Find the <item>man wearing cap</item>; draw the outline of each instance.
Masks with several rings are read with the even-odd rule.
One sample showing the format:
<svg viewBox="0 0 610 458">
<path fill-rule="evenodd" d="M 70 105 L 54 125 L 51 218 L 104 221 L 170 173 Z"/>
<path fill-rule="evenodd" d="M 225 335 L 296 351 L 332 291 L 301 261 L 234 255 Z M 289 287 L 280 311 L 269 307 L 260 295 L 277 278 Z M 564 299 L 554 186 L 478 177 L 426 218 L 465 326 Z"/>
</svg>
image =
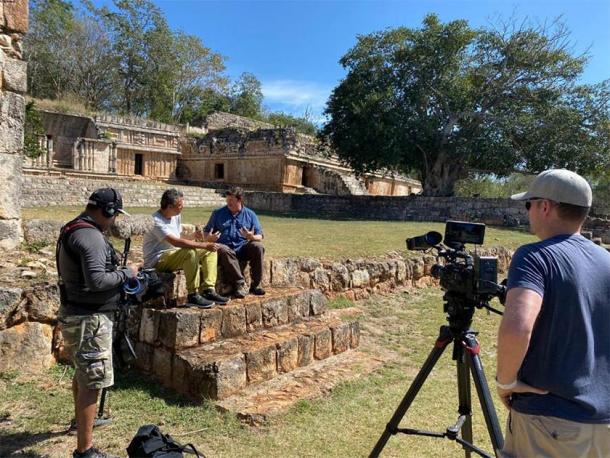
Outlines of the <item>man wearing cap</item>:
<svg viewBox="0 0 610 458">
<path fill-rule="evenodd" d="M 91 196 L 84 211 L 75 219 L 63 226 L 57 244 L 57 265 L 61 303 L 59 317 L 65 348 L 76 367 L 72 385 L 76 416 L 74 422 L 77 435 L 77 447 L 72 457 L 102 458 L 111 456 L 93 447 L 92 432 L 96 415 L 96 405 L 100 389 L 113 386 L 112 339 L 113 316 L 121 296 L 122 286 L 128 278 L 135 276 L 135 271 L 129 268 L 121 268 L 116 252 L 103 233 L 112 224 L 119 213 L 125 214 L 120 194 L 113 188 L 97 189 Z"/>
<path fill-rule="evenodd" d="M 509 270 L 506 306 L 498 334 L 496 385 L 501 402 L 510 410 L 503 453 L 508 457 L 609 457 L 610 450 L 610 252 L 581 236 L 580 231 L 592 204 L 592 190 L 584 178 L 568 170 L 559 169 L 542 172 L 531 184 L 527 192 L 513 195 L 512 199 L 525 202 L 532 231 L 541 241 L 522 246 L 515 252 Z"/>
<path fill-rule="evenodd" d="M 215 303 L 223 305 L 228 303 L 229 299 L 216 293 L 215 286 L 217 275 L 217 256 L 218 244 L 211 242 L 192 240 L 182 234 L 181 213 L 184 207 L 184 198 L 183 193 L 175 189 L 167 189 L 161 197 L 160 209 L 152 215 L 154 223 L 153 228 L 146 233 L 143 244 L 144 268 L 153 268 L 161 272 L 173 272 L 179 269 L 183 269 L 185 274 L 188 294 L 188 303 L 202 308 L 209 308 Z"/>
<path fill-rule="evenodd" d="M 261 286 L 263 269 L 264 247 L 262 243 L 263 237 L 262 229 L 255 212 L 243 205 L 243 190 L 239 187 L 231 187 L 225 194 L 227 205 L 213 212 L 204 230 L 204 236 L 207 241 L 219 243 L 218 257 L 224 273 L 233 287 L 233 293 L 236 298 L 244 298 L 249 292 L 256 295 L 264 295 L 265 291 Z M 240 261 L 246 261 L 250 263 L 251 275 L 251 282 L 249 290 L 246 286 L 244 277 L 240 267 Z"/>
</svg>

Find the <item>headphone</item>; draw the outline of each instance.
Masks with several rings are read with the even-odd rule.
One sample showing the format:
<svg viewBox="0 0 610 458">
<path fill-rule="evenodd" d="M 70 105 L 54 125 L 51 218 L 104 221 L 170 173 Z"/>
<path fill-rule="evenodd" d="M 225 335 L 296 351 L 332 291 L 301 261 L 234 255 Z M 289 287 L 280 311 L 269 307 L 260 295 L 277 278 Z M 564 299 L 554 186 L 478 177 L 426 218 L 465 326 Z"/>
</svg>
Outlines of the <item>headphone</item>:
<svg viewBox="0 0 610 458">
<path fill-rule="evenodd" d="M 113 188 L 111 188 L 113 193 L 113 202 L 101 202 L 97 200 L 92 201 L 97 207 L 101 208 L 102 215 L 107 218 L 111 218 L 115 216 L 117 212 L 118 208 L 118 196 L 116 190 Z"/>
</svg>

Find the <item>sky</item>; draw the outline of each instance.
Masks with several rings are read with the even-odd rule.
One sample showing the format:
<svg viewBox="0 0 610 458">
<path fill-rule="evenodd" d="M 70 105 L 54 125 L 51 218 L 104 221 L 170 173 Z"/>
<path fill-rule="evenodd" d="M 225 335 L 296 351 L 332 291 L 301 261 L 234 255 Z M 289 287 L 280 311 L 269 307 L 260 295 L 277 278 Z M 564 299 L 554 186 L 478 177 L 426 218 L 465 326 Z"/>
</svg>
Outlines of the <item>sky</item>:
<svg viewBox="0 0 610 458">
<path fill-rule="evenodd" d="M 282 111 L 299 116 L 308 109 L 319 123 L 326 101 L 332 90 L 346 74 L 338 60 L 356 43 L 356 36 L 399 26 L 419 27 L 427 13 L 436 13 L 443 22 L 466 18 L 472 27 L 490 26 L 500 17 L 506 20 L 513 16 L 521 20 L 526 18 L 534 23 L 550 22 L 560 16 L 571 32 L 574 53 L 579 54 L 588 49 L 591 57 L 581 81 L 585 83 L 595 83 L 610 78 L 610 0 L 537 0 L 521 1 L 499 0 L 375 0 L 359 1 L 337 0 L 216 1 L 206 0 L 153 0 L 163 11 L 171 27 L 200 37 L 205 45 L 226 58 L 227 75 L 234 79 L 244 72 L 251 72 L 262 82 L 265 107 L 272 111 Z"/>
</svg>

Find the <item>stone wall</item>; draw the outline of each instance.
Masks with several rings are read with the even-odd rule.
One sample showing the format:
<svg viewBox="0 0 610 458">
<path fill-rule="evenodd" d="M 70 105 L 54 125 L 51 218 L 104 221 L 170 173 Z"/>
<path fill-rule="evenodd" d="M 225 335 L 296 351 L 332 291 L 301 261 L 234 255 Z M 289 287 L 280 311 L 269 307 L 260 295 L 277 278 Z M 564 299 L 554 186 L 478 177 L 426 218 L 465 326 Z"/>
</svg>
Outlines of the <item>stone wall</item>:
<svg viewBox="0 0 610 458">
<path fill-rule="evenodd" d="M 193 186 L 178 185 L 170 183 L 112 178 L 89 178 L 75 174 L 67 174 L 56 176 L 25 174 L 23 178 L 23 186 L 21 196 L 21 203 L 23 207 L 49 206 L 84 206 L 90 194 L 96 189 L 103 187 L 114 187 L 122 193 L 125 207 L 158 207 L 163 190 L 170 188 L 177 188 L 184 193 L 187 206 L 196 207 L 214 207 L 224 205 L 226 200 L 214 190 Z M 19 195 L 18 190 L 14 194 Z"/>
<path fill-rule="evenodd" d="M 227 128 L 240 128 L 249 130 L 253 130 L 269 128 L 273 128 L 273 125 L 268 123 L 224 112 L 214 112 L 207 116 L 203 124 L 203 128 L 208 131 Z"/>
<path fill-rule="evenodd" d="M 21 184 L 23 153 L 23 130 L 25 111 L 25 102 L 24 95 L 27 89 L 26 63 L 23 59 L 23 38 L 28 28 L 28 0 L 0 1 L 0 193 L 3 197 L 0 201 L 0 250 L 9 250 L 15 248 L 20 242 L 22 237 L 20 215 L 21 217 L 19 193 Z"/>
</svg>

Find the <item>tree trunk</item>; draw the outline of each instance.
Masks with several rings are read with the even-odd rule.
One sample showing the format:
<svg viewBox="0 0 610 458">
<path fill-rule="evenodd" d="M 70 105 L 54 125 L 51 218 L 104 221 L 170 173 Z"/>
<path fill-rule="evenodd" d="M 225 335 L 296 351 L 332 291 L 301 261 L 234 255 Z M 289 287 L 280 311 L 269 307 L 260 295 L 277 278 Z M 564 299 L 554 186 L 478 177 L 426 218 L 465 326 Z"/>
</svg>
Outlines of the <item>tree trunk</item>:
<svg viewBox="0 0 610 458">
<path fill-rule="evenodd" d="M 463 164 L 453 161 L 444 153 L 440 153 L 432 166 L 427 169 L 423 181 L 423 195 L 428 196 L 439 196 L 437 197 L 453 196 L 455 191 L 455 184 L 461 176 L 463 168 Z"/>
</svg>

